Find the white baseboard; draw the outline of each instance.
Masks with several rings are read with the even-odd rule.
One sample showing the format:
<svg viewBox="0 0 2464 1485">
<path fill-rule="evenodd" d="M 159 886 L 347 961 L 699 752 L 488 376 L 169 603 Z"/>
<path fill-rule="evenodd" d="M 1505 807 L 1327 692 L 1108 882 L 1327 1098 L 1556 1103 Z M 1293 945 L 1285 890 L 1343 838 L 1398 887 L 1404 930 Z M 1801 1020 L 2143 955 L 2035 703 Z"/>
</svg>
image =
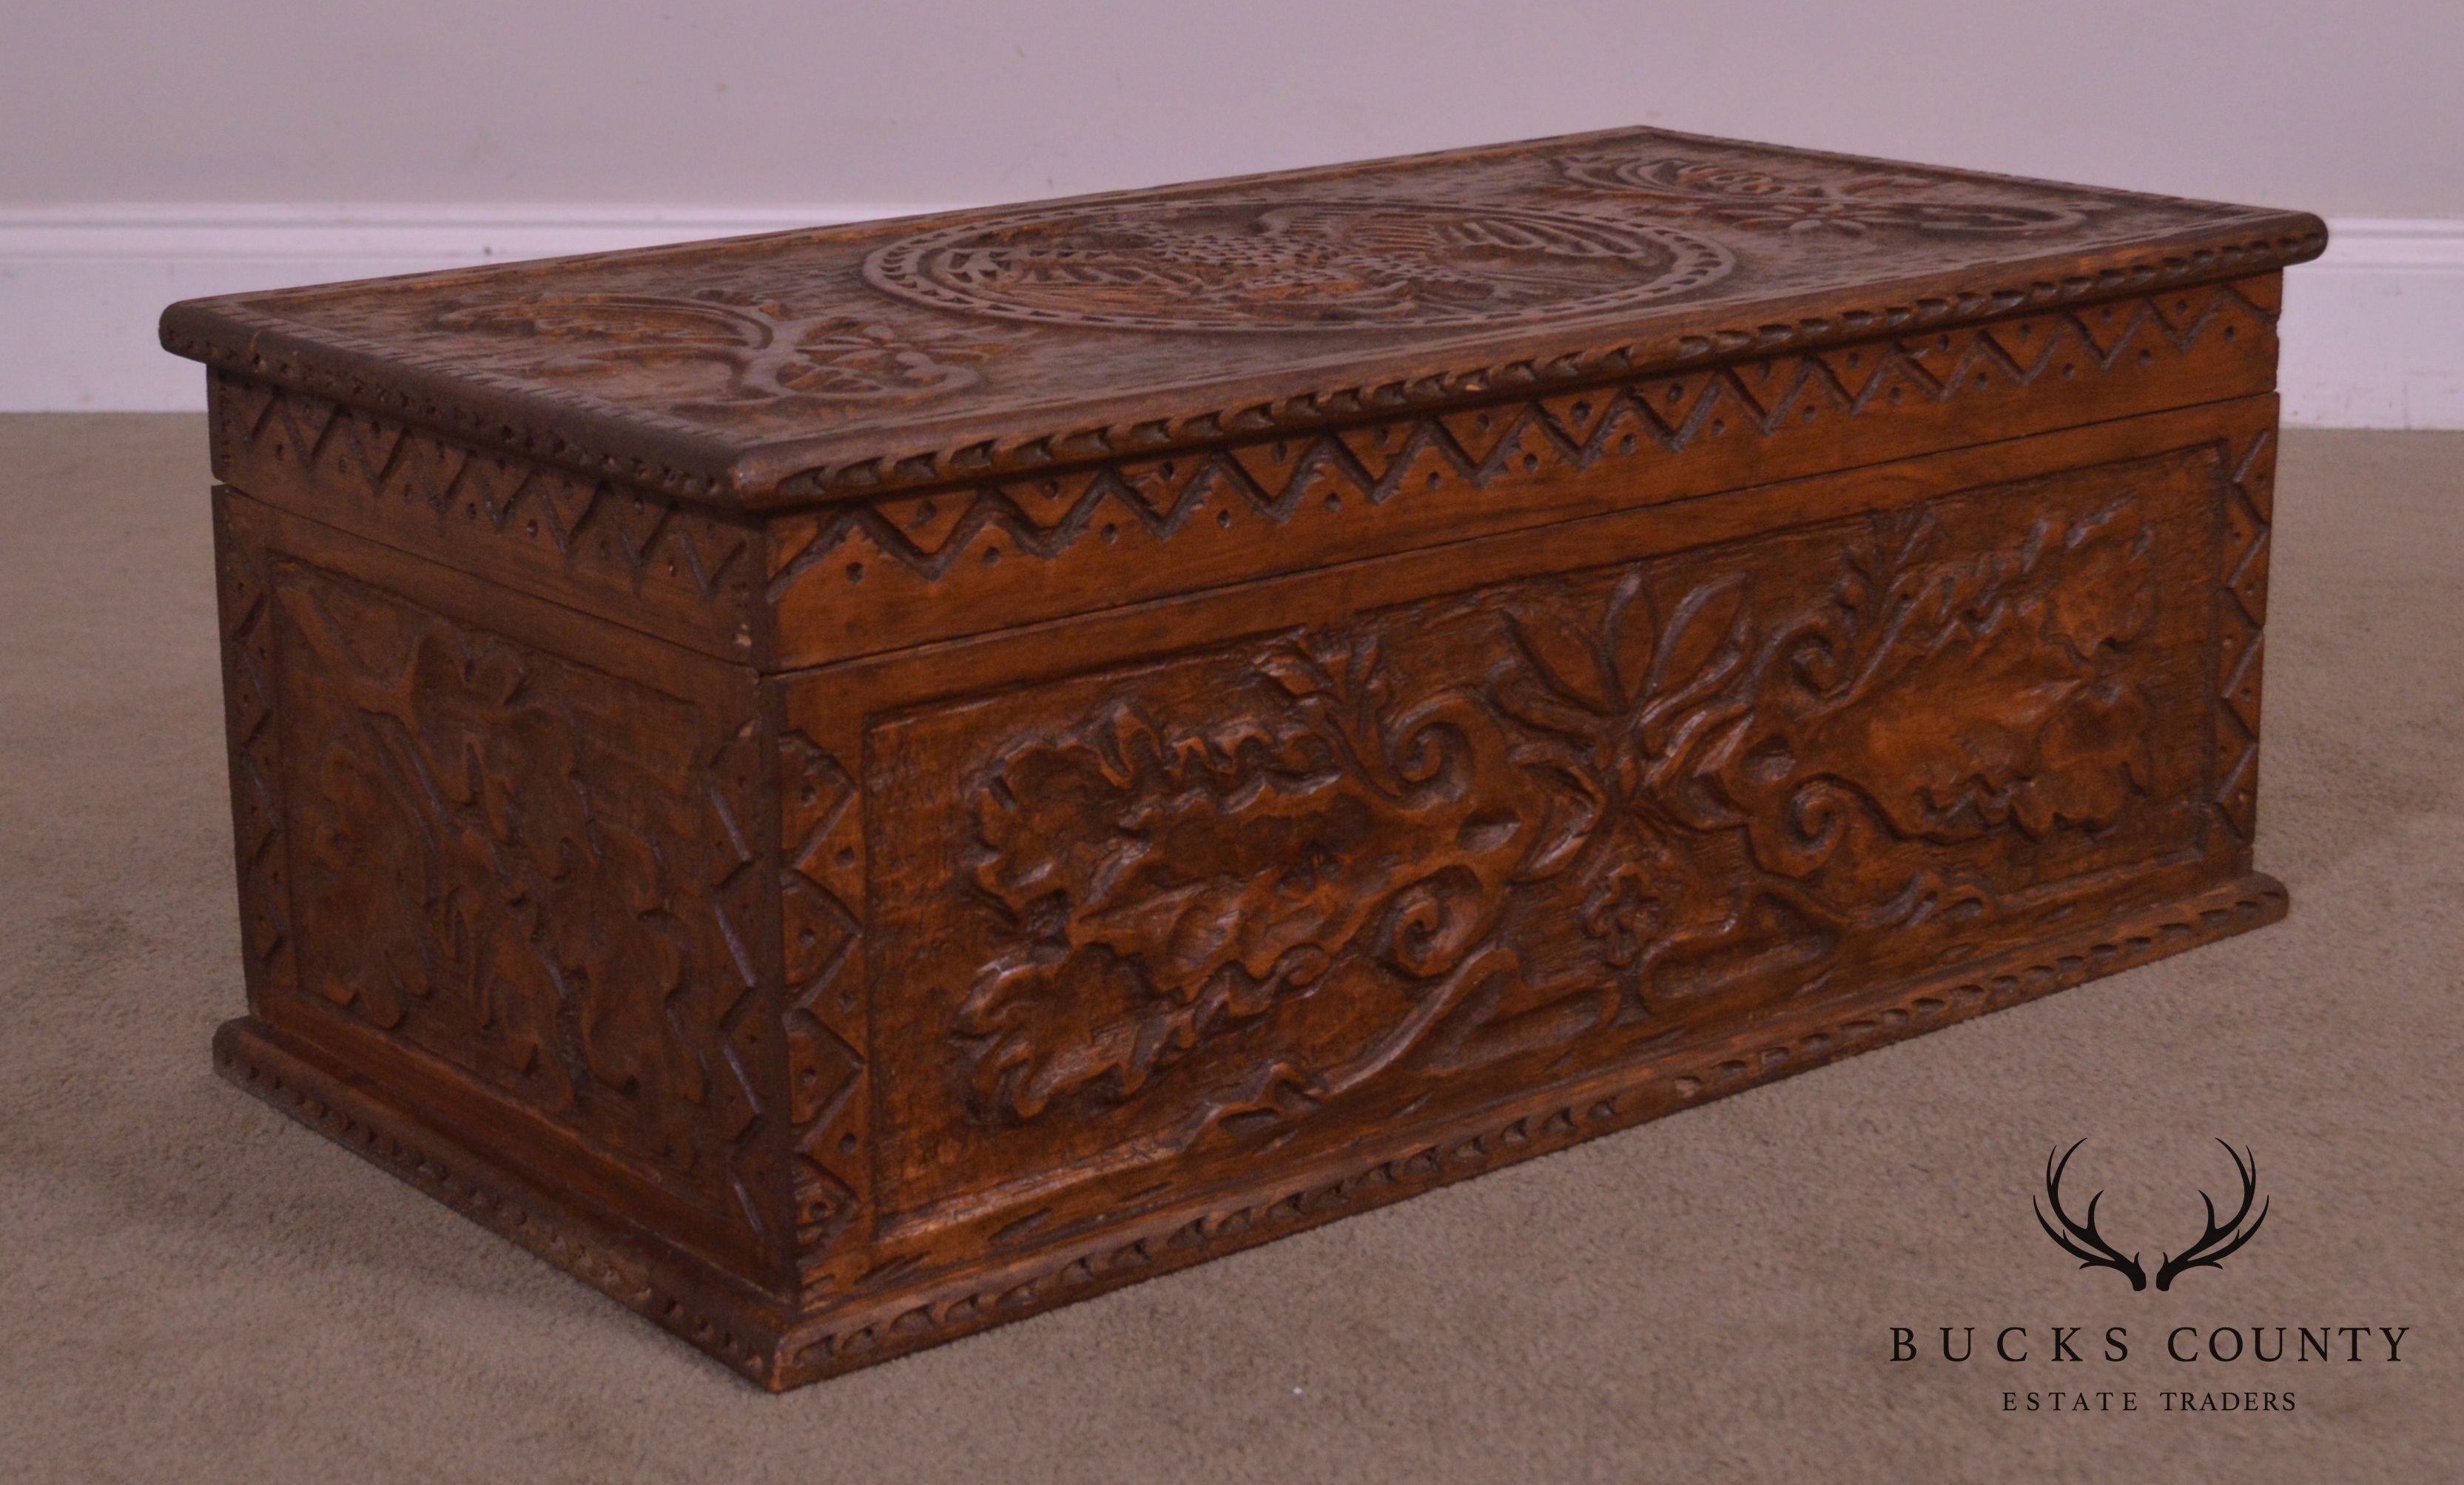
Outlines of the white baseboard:
<svg viewBox="0 0 2464 1485">
<path fill-rule="evenodd" d="M 154 322 L 165 303 L 198 295 L 845 222 L 935 208 L 911 204 L 848 204 L 803 207 L 304 208 L 208 207 L 75 208 L 0 211 L 0 410 L 193 410 L 202 406 L 203 375 L 158 349 Z M 2311 426 L 2464 429 L 2464 219 L 2333 219 L 2327 256 L 2289 274 L 2281 377 L 2287 422 Z"/>
<path fill-rule="evenodd" d="M 2464 219 L 2330 219 L 2330 244 L 2323 258 L 2288 272 L 2279 377 L 2286 422 L 2305 426 L 2383 428 L 2464 428 Z"/>
<path fill-rule="evenodd" d="M 340 211 L 271 207 L 140 207 L 0 211 L 0 411 L 116 410 L 203 410 L 202 368 L 162 351 L 155 325 L 165 304 L 196 296 L 751 233 L 935 210 L 930 206 L 887 204 L 798 207 L 367 207 Z"/>
</svg>

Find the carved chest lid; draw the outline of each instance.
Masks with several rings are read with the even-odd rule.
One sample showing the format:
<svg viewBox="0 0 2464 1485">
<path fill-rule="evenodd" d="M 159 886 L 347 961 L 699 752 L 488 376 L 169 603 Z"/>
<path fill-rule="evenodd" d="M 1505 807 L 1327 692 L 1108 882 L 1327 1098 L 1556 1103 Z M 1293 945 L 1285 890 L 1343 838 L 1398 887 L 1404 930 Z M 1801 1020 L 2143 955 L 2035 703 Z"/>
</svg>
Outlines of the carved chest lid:
<svg viewBox="0 0 2464 1485">
<path fill-rule="evenodd" d="M 1023 206 L 186 302 L 165 312 L 163 342 L 175 353 L 701 501 L 758 509 L 1345 421 L 2036 311 L 2048 306 L 2266 271 L 2318 255 L 2326 238 L 2316 217 L 1783 149 L 1650 130 L 1628 130 Z"/>
</svg>

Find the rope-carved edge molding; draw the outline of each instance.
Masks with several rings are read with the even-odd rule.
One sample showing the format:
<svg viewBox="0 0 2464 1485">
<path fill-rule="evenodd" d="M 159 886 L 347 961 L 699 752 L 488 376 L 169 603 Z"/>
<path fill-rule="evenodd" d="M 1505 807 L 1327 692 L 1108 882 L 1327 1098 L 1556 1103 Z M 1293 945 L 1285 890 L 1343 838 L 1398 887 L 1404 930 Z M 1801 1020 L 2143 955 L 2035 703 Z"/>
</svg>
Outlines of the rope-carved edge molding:
<svg viewBox="0 0 2464 1485">
<path fill-rule="evenodd" d="M 2289 904 L 2282 884 L 2258 873 L 2123 921 L 2088 944 L 2030 950 L 2023 966 L 1913 991 L 1883 1006 L 1682 1075 L 1658 1067 L 1615 1074 L 1548 1113 L 1529 1113 L 1462 1137 L 1450 1137 L 1317 1185 L 1186 1219 L 1166 1231 L 1066 1256 L 1044 1256 L 1032 1273 L 1008 1285 L 910 1307 L 884 1321 L 806 1340 L 791 1336 L 775 1369 L 781 1387 L 802 1385 L 1233 1252 L 1645 1122 L 1653 1118 L 1995 1010 L 2003 1009 L 2281 919 Z"/>
<path fill-rule="evenodd" d="M 698 502 L 737 507 L 822 502 L 1207 446 L 1233 437 L 1302 430 L 1665 370 L 1688 370 L 1791 350 L 1819 348 L 1907 331 L 1982 322 L 2054 307 L 2268 272 L 2317 257 L 2327 243 L 2324 229 L 2312 219 L 2302 229 L 2172 251 L 2064 276 L 1951 286 L 1910 299 L 1787 321 L 1731 327 L 1436 371 L 1410 379 L 1299 392 L 1280 398 L 1124 422 L 1087 425 L 1008 441 L 994 438 L 772 470 L 715 429 L 653 409 L 627 406 L 367 338 L 322 331 L 241 300 L 194 301 L 166 310 L 159 331 L 165 350 L 238 374 L 324 395 L 534 459 Z M 577 422 L 559 428 L 539 415 L 554 404 L 569 409 Z"/>
<path fill-rule="evenodd" d="M 781 1326 L 748 1303 L 742 1315 L 716 1315 L 660 1282 L 641 1260 L 616 1251 L 548 1203 L 497 1187 L 468 1155 L 441 1156 L 365 1106 L 360 1096 L 231 1022 L 215 1040 L 219 1070 L 245 1090 L 713 1353 L 753 1381 L 779 1391 L 893 1357 L 1413 1195 L 1932 1029 L 2015 1005 L 2281 919 L 2289 905 L 2281 884 L 2256 873 L 2132 915 L 2099 934 L 2030 950 L 2004 963 L 1910 989 L 1887 1004 L 1713 1062 L 1629 1069 L 1547 1098 L 1553 1104 L 1357 1168 L 1335 1179 L 1166 1221 L 1133 1237 L 1039 1255 L 1009 1270 L 1008 1281 L 988 1285 L 970 1275 L 955 1295 L 915 1303 L 901 1296 L 869 1316 L 829 1317 Z"/>
<path fill-rule="evenodd" d="M 766 1329 L 744 1315 L 715 1313 L 681 1292 L 684 1286 L 662 1280 L 649 1262 L 621 1249 L 548 1201 L 517 1192 L 506 1180 L 462 1151 L 441 1156 L 434 1147 L 447 1144 L 398 1113 L 380 1112 L 341 1081 L 265 1040 L 243 1021 L 226 1022 L 215 1037 L 214 1060 L 219 1074 L 240 1089 L 599 1290 L 764 1386 L 774 1362 Z"/>
</svg>

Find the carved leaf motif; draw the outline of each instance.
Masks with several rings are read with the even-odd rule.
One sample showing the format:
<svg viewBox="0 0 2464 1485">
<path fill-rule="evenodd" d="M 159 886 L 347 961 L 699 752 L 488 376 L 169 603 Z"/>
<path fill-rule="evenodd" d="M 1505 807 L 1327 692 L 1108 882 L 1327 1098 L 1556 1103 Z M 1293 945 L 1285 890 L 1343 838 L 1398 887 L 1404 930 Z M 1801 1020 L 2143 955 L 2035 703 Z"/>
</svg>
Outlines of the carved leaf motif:
<svg viewBox="0 0 2464 1485">
<path fill-rule="evenodd" d="M 976 795 L 977 885 L 1019 929 L 1020 947 L 989 965 L 966 995 L 957 1028 L 973 1046 L 970 1098 L 992 1118 L 1030 1121 L 1066 1097 L 1128 1098 L 1209 1041 L 1268 1015 L 1335 973 L 1374 964 L 1410 979 L 1443 979 L 1474 947 L 1529 829 L 1519 810 L 1481 799 L 1473 781 L 1505 766 L 1483 756 L 1495 734 L 1461 699 L 1441 693 L 1395 710 L 1374 636 L 1273 644 L 1253 663 L 1282 701 L 1272 711 L 1205 734 L 1173 733 L 1125 707 L 1074 735 L 1012 749 Z M 1345 1075 L 1324 1068 L 1244 1080 L 1218 1095 L 1214 1115 L 1331 1095 Z"/>
<path fill-rule="evenodd" d="M 1641 693 L 1654 699 L 1673 691 L 1694 693 L 1721 680 L 1743 657 L 1751 580 L 1743 574 L 1719 579 L 1688 594 L 1676 609 Z"/>
<path fill-rule="evenodd" d="M 1289 696 L 1300 698 L 1323 694 L 1334 689 L 1334 682 L 1320 664 L 1296 643 L 1271 645 L 1261 658 L 1260 666 L 1280 685 Z"/>
<path fill-rule="evenodd" d="M 973 883 L 1002 925 L 957 1016 L 969 1105 L 981 1125 L 1014 1129 L 1072 1108 L 1093 1128 L 1125 1104 L 1175 1111 L 1153 1148 L 1177 1148 L 1219 1126 L 1253 1131 L 1305 1119 L 1379 1080 L 1437 1077 L 1547 1049 L 1568 1058 L 1588 1038 L 1681 1024 L 1698 1006 L 1817 993 L 1844 952 L 2003 912 L 1993 879 L 2023 882 L 2040 858 L 2083 850 L 2152 791 L 2154 710 L 2134 680 L 2160 601 L 2148 576 L 2155 527 L 2128 496 L 1993 525 L 1969 506 L 1958 540 L 1929 506 L 1796 535 L 1803 567 L 1759 566 L 1711 550 L 1549 579 L 1273 639 L 1239 661 L 1245 687 L 1125 679 L 1108 711 L 1018 740 L 975 785 Z M 1464 656 L 1482 657 L 1476 692 L 1450 688 L 1442 676 Z"/>
<path fill-rule="evenodd" d="M 290 804 L 303 979 L 347 1014 L 473 1073 L 623 1159 L 683 1182 L 726 1211 L 742 1205 L 729 1186 L 733 1140 L 758 1113 L 749 1090 L 720 1073 L 732 966 L 716 921 L 679 916 L 675 905 L 701 902 L 704 883 L 688 857 L 710 829 L 704 816 L 723 787 L 694 774 L 685 716 L 671 740 L 645 736 L 649 719 L 615 706 L 614 682 L 412 608 L 344 579 L 303 571 L 283 585 L 285 715 L 296 730 Z"/>
<path fill-rule="evenodd" d="M 1532 842 L 1530 852 L 1515 872 L 1518 880 L 1541 880 L 1555 874 L 1582 849 L 1608 809 L 1609 800 L 1577 761 L 1549 756 L 1542 749 L 1519 753 L 1516 758 L 1551 788 L 1547 815 Z"/>
<path fill-rule="evenodd" d="M 1596 740 L 1604 732 L 1604 715 L 1570 701 L 1559 688 L 1519 672 L 1500 682 L 1493 697 L 1502 711 L 1529 727 L 1587 742 Z"/>
<path fill-rule="evenodd" d="M 1616 710 L 1603 668 L 1590 640 L 1561 615 L 1543 609 L 1517 608 L 1507 611 L 1514 635 L 1538 676 L 1559 695 L 1577 702 L 1595 713 L 1608 714 Z"/>
<path fill-rule="evenodd" d="M 1652 663 L 1660 647 L 1659 621 L 1640 569 L 1623 575 L 1609 602 L 1609 648 L 1620 704 L 1628 704 L 1652 688 Z"/>
</svg>

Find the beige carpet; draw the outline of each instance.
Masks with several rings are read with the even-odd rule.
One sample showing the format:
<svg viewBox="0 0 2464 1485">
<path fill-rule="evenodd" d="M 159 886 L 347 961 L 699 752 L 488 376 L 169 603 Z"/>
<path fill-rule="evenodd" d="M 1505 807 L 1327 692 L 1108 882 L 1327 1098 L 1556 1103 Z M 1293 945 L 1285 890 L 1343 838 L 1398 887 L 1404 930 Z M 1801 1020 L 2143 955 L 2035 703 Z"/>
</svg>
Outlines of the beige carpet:
<svg viewBox="0 0 2464 1485">
<path fill-rule="evenodd" d="M 86 416 L 0 419 L 0 500 L 12 552 L 0 615 L 0 1478 L 33 1480 L 872 1480 L 2404 1479 L 2464 1478 L 2464 435 L 2295 434 L 2280 477 L 2261 861 L 2294 889 L 2287 924 L 1223 1261 L 782 1398 L 763 1396 L 614 1305 L 225 1086 L 208 1073 L 208 1034 L 241 1005 L 212 633 L 201 419 Z M 2160 1294 L 2070 1267 L 2029 1214 L 2047 1147 L 2075 1139 L 2105 1229 L 2153 1256 L 2195 1233 L 2198 1187 L 2232 1179 L 2212 1134 L 2255 1147 L 2273 1214 L 2243 1253 Z M 2165 1335 L 2192 1326 L 2409 1326 L 2393 1365 L 2377 1335 L 2332 1363 L 2171 1363 Z M 2004 1389 L 2136 1391 L 2137 1412 L 2005 1412 Z M 2167 1413 L 2162 1391 L 2290 1391 L 2292 1411 Z M 1978 1326 L 1975 1361 L 1941 1361 L 1940 1326 Z M 2028 1364 L 1986 1360 L 2002 1326 L 2028 1325 Z M 2046 1361 L 2054 1325 L 2081 1326 L 2079 1363 Z M 1891 1326 L 1915 1330 L 1933 1359 L 1893 1364 Z M 2107 1364 L 2098 1336 L 2128 1326 L 2129 1359 Z"/>
</svg>

